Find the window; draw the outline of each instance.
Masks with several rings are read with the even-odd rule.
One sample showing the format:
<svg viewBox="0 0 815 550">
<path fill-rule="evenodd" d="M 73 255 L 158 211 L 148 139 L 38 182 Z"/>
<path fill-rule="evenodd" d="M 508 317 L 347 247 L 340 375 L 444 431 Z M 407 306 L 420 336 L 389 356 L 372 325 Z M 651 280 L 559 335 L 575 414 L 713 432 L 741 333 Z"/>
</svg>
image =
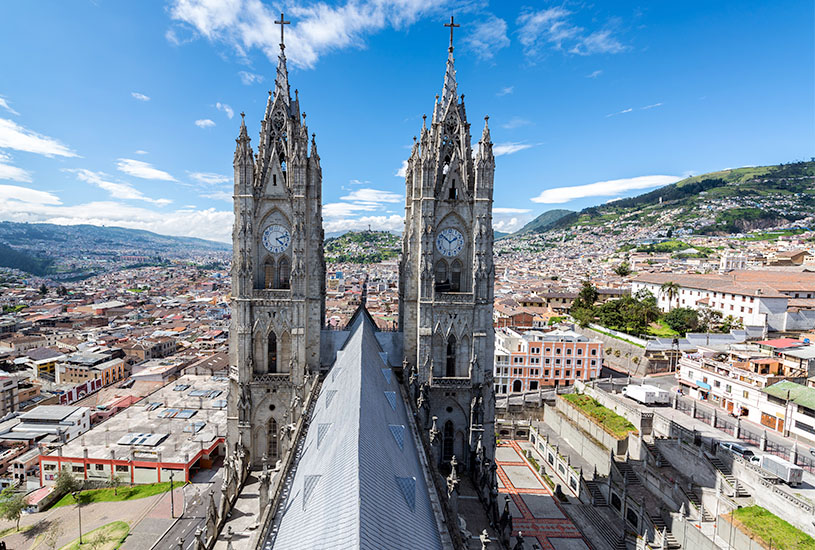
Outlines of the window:
<svg viewBox="0 0 815 550">
<path fill-rule="evenodd" d="M 583 355 L 583 348 L 578 348 L 576 352 L 579 356 Z"/>
<path fill-rule="evenodd" d="M 591 360 L 591 366 L 596 366 L 596 360 Z"/>
<path fill-rule="evenodd" d="M 455 336 L 451 334 L 449 338 L 448 338 L 446 354 L 446 377 L 456 377 L 456 340 Z"/>
<path fill-rule="evenodd" d="M 264 288 L 269 289 L 274 288 L 274 281 L 275 271 L 273 262 L 271 260 L 265 264 L 264 269 Z"/>
<path fill-rule="evenodd" d="M 566 359 L 566 365 L 570 365 L 572 364 L 572 360 L 570 359 Z"/>
<path fill-rule="evenodd" d="M 568 378 L 569 377 L 571 376 L 571 370 L 565 370 L 564 373 L 564 377 Z"/>
<path fill-rule="evenodd" d="M 549 358 L 545 358 L 545 360 L 544 360 L 546 365 L 549 365 L 551 363 L 551 359 Z"/>
<path fill-rule="evenodd" d="M 596 356 L 597 354 L 597 350 L 596 348 L 592 348 L 591 350 L 591 354 L 592 356 Z"/>
<path fill-rule="evenodd" d="M 127 472 L 129 471 L 129 467 L 126 465 L 116 465 L 115 467 L 115 471 L 118 472 Z"/>
<path fill-rule="evenodd" d="M 276 420 L 272 417 L 269 421 L 267 447 L 267 458 L 271 460 L 276 459 L 278 454 L 278 429 Z"/>
<path fill-rule="evenodd" d="M 725 387 L 725 392 L 727 393 L 731 393 L 731 385 L 727 384 Z"/>
<path fill-rule="evenodd" d="M 84 467 L 81 465 L 73 465 L 72 467 L 72 471 L 75 473 L 80 473 L 84 472 Z"/>
<path fill-rule="evenodd" d="M 569 347 L 566 351 L 566 355 L 572 355 L 572 349 L 570 348 Z"/>
<path fill-rule="evenodd" d="M 720 387 L 720 381 L 716 380 L 714 380 L 714 387 Z"/>
<path fill-rule="evenodd" d="M 461 282 L 462 264 L 459 260 L 455 260 L 452 265 L 451 285 L 450 288 L 451 292 L 461 292 Z"/>
<path fill-rule="evenodd" d="M 104 470 L 104 465 L 102 464 L 95 464 L 94 467 L 96 471 L 100 471 Z"/>
<path fill-rule="evenodd" d="M 815 410 L 805 407 L 799 404 L 797 408 L 799 413 L 801 413 L 807 416 L 815 418 Z M 769 396 L 767 397 L 771 397 L 773 396 Z"/>
<path fill-rule="evenodd" d="M 558 358 L 554 360 L 556 365 L 560 365 L 561 364 L 561 360 L 562 359 Z"/>
<path fill-rule="evenodd" d="M 538 357 L 530 357 L 530 364 L 539 364 L 540 362 L 540 358 Z"/>
<path fill-rule="evenodd" d="M 449 194 L 448 196 L 449 200 L 456 200 L 457 196 L 456 190 L 455 186 L 451 186 L 449 190 Z"/>
<path fill-rule="evenodd" d="M 518 393 L 522 391 L 522 385 L 523 385 L 521 380 L 515 380 L 513 383 L 513 393 Z"/>
<path fill-rule="evenodd" d="M 286 289 L 290 288 L 290 276 L 291 266 L 290 262 L 288 258 L 284 256 L 279 260 L 278 267 L 278 277 L 275 288 L 280 289 Z"/>
<path fill-rule="evenodd" d="M 582 364 L 582 359 L 577 359 L 575 362 L 577 366 L 581 366 Z"/>
<path fill-rule="evenodd" d="M 744 390 L 743 393 L 743 397 L 744 399 L 748 399 L 749 398 L 749 394 L 747 390 Z"/>
<path fill-rule="evenodd" d="M 550 371 L 549 369 L 545 369 L 544 371 L 544 375 L 545 377 L 549 377 L 550 373 Z"/>
<path fill-rule="evenodd" d="M 272 373 L 277 373 L 277 340 L 276 336 L 274 332 L 270 332 L 268 336 L 267 353 L 267 372 Z"/>
<path fill-rule="evenodd" d="M 578 369 L 575 373 L 575 377 L 579 379 L 581 376 L 582 372 L 579 370 Z"/>
<path fill-rule="evenodd" d="M 442 284 L 448 282 L 448 271 L 446 262 L 444 260 L 440 260 L 436 265 L 436 277 L 435 281 L 436 285 Z"/>
<path fill-rule="evenodd" d="M 524 362 L 524 358 L 520 356 L 514 356 L 513 359 L 513 363 L 516 364 L 523 364 Z"/>
<path fill-rule="evenodd" d="M 559 378 L 560 376 L 560 370 L 555 370 L 554 376 L 556 377 L 554 378 Z"/>
<path fill-rule="evenodd" d="M 560 355 L 562 352 L 561 348 L 556 348 L 555 350 L 555 354 L 558 355 Z"/>
<path fill-rule="evenodd" d="M 545 347 L 545 353 L 550 354 L 551 352 L 551 348 L 547 347 L 546 349 Z"/>
<path fill-rule="evenodd" d="M 538 381 L 534 380 L 536 381 L 530 381 L 529 387 L 530 391 L 533 391 L 538 389 Z"/>
</svg>

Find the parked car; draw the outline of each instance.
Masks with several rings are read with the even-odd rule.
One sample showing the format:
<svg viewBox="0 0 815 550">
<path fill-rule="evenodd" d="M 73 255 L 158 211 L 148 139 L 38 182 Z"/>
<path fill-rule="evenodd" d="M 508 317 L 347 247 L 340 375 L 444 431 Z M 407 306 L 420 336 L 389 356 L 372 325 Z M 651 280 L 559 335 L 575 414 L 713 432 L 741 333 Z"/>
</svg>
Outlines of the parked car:
<svg viewBox="0 0 815 550">
<path fill-rule="evenodd" d="M 736 456 L 738 456 L 752 463 L 759 464 L 762 459 L 754 454 L 752 450 L 746 448 L 738 443 L 732 442 L 721 442 L 719 447 L 724 449 Z"/>
</svg>

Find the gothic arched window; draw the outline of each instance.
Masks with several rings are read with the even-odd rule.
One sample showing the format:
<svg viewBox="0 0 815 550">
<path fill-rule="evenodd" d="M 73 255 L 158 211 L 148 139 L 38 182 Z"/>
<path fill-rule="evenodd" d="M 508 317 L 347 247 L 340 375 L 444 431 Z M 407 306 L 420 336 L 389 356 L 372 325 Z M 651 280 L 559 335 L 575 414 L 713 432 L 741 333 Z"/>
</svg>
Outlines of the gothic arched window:
<svg viewBox="0 0 815 550">
<path fill-rule="evenodd" d="M 451 334 L 447 340 L 445 377 L 456 377 L 456 336 Z"/>
<path fill-rule="evenodd" d="M 455 260 L 452 265 L 450 282 L 451 284 L 451 292 L 461 292 L 461 284 L 462 264 L 460 260 Z"/>
<path fill-rule="evenodd" d="M 270 460 L 276 460 L 278 455 L 278 429 L 276 420 L 272 417 L 269 422 L 267 446 L 267 458 Z"/>
<path fill-rule="evenodd" d="M 288 258 L 284 256 L 279 260 L 277 273 L 278 277 L 276 288 L 281 289 L 288 289 L 290 286 L 290 262 Z"/>
<path fill-rule="evenodd" d="M 269 289 L 275 288 L 275 269 L 274 260 L 268 259 L 264 266 L 264 288 Z"/>
<path fill-rule="evenodd" d="M 448 268 L 447 263 L 443 260 L 439 260 L 436 265 L 435 276 L 435 283 L 437 287 L 441 285 L 449 283 L 448 276 Z"/>
<path fill-rule="evenodd" d="M 454 454 L 454 427 L 452 421 L 448 420 L 444 425 L 442 447 L 442 460 L 445 462 L 449 462 L 452 458 Z"/>
<path fill-rule="evenodd" d="M 272 373 L 277 373 L 278 359 L 277 338 L 274 332 L 270 332 L 268 337 L 267 352 L 267 372 Z"/>
</svg>

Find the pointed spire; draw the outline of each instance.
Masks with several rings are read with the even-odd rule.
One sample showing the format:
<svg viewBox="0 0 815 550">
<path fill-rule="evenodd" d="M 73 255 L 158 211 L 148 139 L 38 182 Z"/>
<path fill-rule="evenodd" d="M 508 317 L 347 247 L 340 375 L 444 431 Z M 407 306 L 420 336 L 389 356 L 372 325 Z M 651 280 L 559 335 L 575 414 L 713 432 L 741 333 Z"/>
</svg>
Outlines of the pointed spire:
<svg viewBox="0 0 815 550">
<path fill-rule="evenodd" d="M 275 82 L 274 98 L 275 97 L 282 93 L 286 104 L 289 104 L 290 92 L 286 62 L 286 58 L 283 49 L 281 48 L 278 61 L 277 72 Z"/>
<path fill-rule="evenodd" d="M 241 118 L 241 122 L 239 136 L 239 140 L 243 141 L 245 140 L 249 140 L 247 129 L 245 123 L 245 112 L 240 113 Z"/>
<path fill-rule="evenodd" d="M 491 141 L 490 131 L 488 125 L 489 115 L 485 116 L 485 122 L 484 129 L 482 133 L 482 139 L 481 141 L 486 144 L 486 143 L 490 143 Z"/>
<path fill-rule="evenodd" d="M 441 97 L 441 105 L 443 110 L 447 105 L 451 98 L 455 98 L 457 94 L 456 72 L 455 72 L 453 52 L 451 48 L 448 54 L 443 89 Z"/>
</svg>

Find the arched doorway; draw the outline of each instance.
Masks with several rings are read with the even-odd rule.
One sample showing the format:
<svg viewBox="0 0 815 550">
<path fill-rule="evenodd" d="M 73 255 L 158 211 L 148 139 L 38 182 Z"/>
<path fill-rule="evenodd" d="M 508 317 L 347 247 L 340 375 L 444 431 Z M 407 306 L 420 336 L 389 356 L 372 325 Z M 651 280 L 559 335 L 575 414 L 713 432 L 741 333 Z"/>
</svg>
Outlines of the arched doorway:
<svg viewBox="0 0 815 550">
<path fill-rule="evenodd" d="M 445 377 L 456 377 L 456 336 L 451 334 L 448 339 L 446 353 L 446 360 Z"/>
<path fill-rule="evenodd" d="M 522 390 L 522 385 L 523 385 L 521 380 L 516 380 L 513 382 L 512 391 L 514 393 L 520 393 Z"/>
</svg>

